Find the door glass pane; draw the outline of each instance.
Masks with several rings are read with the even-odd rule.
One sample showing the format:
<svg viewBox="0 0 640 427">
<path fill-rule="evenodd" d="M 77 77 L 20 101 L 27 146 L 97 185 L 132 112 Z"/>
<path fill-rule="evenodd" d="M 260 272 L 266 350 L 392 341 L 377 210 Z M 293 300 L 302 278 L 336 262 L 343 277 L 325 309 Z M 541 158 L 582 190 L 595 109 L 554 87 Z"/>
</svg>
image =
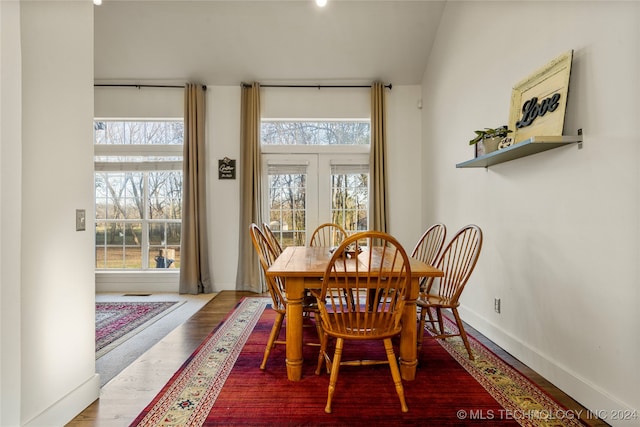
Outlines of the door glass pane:
<svg viewBox="0 0 640 427">
<path fill-rule="evenodd" d="M 348 234 L 352 234 L 358 231 L 363 231 L 368 229 L 368 221 L 369 191 L 368 182 L 369 174 L 358 170 L 358 166 L 356 165 L 353 173 L 348 170 L 349 166 L 344 166 L 332 167 L 331 183 L 332 201 L 331 212 L 332 222 L 336 223 L 344 227 Z"/>
<path fill-rule="evenodd" d="M 306 173 L 284 173 L 276 167 L 270 167 L 268 178 L 268 194 L 269 216 L 268 221 L 271 228 L 283 247 L 304 245 L 306 240 Z"/>
</svg>

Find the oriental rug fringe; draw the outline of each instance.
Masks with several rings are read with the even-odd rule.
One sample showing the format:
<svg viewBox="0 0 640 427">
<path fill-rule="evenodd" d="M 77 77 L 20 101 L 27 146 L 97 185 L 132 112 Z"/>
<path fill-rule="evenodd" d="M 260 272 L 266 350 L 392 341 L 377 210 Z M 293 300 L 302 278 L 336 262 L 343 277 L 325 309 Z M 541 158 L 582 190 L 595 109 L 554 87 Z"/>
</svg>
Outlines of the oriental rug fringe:
<svg viewBox="0 0 640 427">
<path fill-rule="evenodd" d="M 473 337 L 468 336 L 476 361 L 470 361 L 460 338 L 441 340 L 425 339 L 419 356 L 416 380 L 403 382 L 410 412 L 402 414 L 388 366 L 342 367 L 334 396 L 332 414 L 324 414 L 328 382 L 328 374 L 314 375 L 318 347 L 304 346 L 303 380 L 296 382 L 287 381 L 284 346 L 276 346 L 272 352 L 265 372 L 258 369 L 274 317 L 269 298 L 252 297 L 243 299 L 224 321 L 198 348 L 154 399 L 133 422 L 130 426 L 183 426 L 334 425 L 432 425 L 447 426 L 483 423 L 488 425 L 531 426 L 583 426 L 576 413 L 563 407 L 516 370 L 504 362 Z M 346 343 L 342 359 L 361 358 L 363 347 Z M 374 358 L 386 358 L 381 343 L 373 342 L 365 346 L 366 354 L 376 353 Z M 305 328 L 305 340 L 314 341 L 313 328 Z M 455 329 L 455 324 L 449 322 L 446 328 Z"/>
<path fill-rule="evenodd" d="M 96 359 L 100 358 L 108 352 L 150 325 L 179 306 L 178 301 L 164 301 L 160 302 L 96 302 Z"/>
</svg>

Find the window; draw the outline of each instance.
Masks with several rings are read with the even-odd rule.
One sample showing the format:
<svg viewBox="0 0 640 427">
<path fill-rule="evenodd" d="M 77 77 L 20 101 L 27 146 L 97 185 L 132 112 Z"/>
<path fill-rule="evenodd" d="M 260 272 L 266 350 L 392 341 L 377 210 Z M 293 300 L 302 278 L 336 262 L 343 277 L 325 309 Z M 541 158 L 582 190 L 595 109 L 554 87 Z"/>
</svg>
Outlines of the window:
<svg viewBox="0 0 640 427">
<path fill-rule="evenodd" d="M 307 164 L 285 164 L 271 163 L 268 167 L 268 203 L 269 207 L 268 220 L 270 226 L 280 241 L 283 247 L 305 245 L 305 239 L 307 203 Z"/>
<path fill-rule="evenodd" d="M 368 229 L 369 195 L 369 167 L 370 123 L 366 121 L 285 121 L 263 120 L 261 131 L 265 188 L 265 217 L 283 246 L 307 244 L 313 230 L 322 223 L 333 222 L 342 225 L 349 234 Z"/>
<path fill-rule="evenodd" d="M 263 145 L 370 145 L 370 121 L 297 121 L 263 120 L 261 124 L 261 140 Z"/>
<path fill-rule="evenodd" d="M 183 120 L 138 121 L 96 120 L 94 124 L 95 172 L 95 213 L 96 270 L 138 270 L 180 268 L 180 254 L 182 194 L 182 154 L 184 130 Z"/>
<path fill-rule="evenodd" d="M 338 165 L 332 164 L 331 169 L 331 222 L 341 225 L 348 233 L 358 231 L 364 231 L 368 229 L 369 196 L 369 168 L 368 164 L 362 165 Z"/>
</svg>

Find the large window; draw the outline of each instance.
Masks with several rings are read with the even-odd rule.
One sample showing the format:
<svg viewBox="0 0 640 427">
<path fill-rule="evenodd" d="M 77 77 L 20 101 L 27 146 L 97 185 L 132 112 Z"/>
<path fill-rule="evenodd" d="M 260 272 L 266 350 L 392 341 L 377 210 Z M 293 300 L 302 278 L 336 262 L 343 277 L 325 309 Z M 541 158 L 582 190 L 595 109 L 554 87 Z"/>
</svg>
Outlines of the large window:
<svg viewBox="0 0 640 427">
<path fill-rule="evenodd" d="M 184 127 L 182 120 L 141 121 L 105 120 L 96 120 L 94 124 L 95 162 L 95 198 L 96 268 L 102 270 L 138 270 L 180 268 L 180 251 L 182 204 L 182 154 Z"/>
<path fill-rule="evenodd" d="M 368 229 L 369 197 L 369 167 L 370 125 L 368 121 L 285 121 L 263 120 L 261 132 L 263 159 L 263 170 L 265 174 L 265 214 L 268 222 L 283 246 L 308 244 L 312 231 L 320 224 L 330 222 L 341 224 L 349 234 Z"/>
</svg>

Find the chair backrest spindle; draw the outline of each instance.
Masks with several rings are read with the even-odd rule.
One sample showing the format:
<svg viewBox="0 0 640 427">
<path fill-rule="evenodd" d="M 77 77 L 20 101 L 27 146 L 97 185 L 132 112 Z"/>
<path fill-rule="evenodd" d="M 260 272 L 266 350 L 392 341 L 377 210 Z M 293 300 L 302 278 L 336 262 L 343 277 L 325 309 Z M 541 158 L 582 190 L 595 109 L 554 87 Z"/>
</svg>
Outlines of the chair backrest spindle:
<svg viewBox="0 0 640 427">
<path fill-rule="evenodd" d="M 458 231 L 458 232 L 444 250 L 438 264 L 438 268 L 444 271 L 444 276 L 439 279 L 439 288 L 438 295 L 449 300 L 457 300 L 462 292 L 476 264 L 482 244 L 482 232 L 479 227 L 473 225 L 469 225 Z"/>
<path fill-rule="evenodd" d="M 316 228 L 312 234 L 309 246 L 331 247 L 338 246 L 347 237 L 347 233 L 340 225 L 333 223 L 324 223 Z"/>
</svg>

